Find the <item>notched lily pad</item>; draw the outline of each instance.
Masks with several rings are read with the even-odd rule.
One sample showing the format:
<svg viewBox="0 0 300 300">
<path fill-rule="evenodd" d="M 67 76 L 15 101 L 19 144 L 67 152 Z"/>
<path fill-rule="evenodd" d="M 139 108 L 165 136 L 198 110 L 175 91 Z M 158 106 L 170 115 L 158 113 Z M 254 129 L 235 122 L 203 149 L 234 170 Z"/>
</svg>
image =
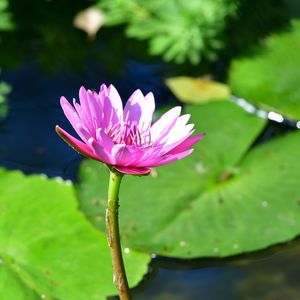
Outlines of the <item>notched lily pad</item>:
<svg viewBox="0 0 300 300">
<path fill-rule="evenodd" d="M 264 127 L 265 121 L 244 111 L 231 102 L 215 102 L 203 105 L 186 107 L 186 112 L 191 114 L 198 132 L 206 132 L 206 137 L 196 145 L 194 153 L 184 160 L 156 169 L 154 174 L 146 177 L 125 176 L 121 189 L 120 212 L 123 243 L 131 248 L 167 256 L 190 258 L 209 256 L 227 256 L 260 249 L 276 243 L 292 239 L 300 234 L 300 191 L 298 181 L 300 174 L 300 166 L 298 160 L 300 144 L 300 132 L 295 132 L 260 145 L 252 149 L 251 146 Z M 79 183 L 76 187 L 82 209 L 88 217 L 100 230 L 104 229 L 103 215 L 98 216 L 94 205 L 96 198 L 100 207 L 105 204 L 100 200 L 105 197 L 107 176 L 105 169 L 97 162 L 85 161 L 81 166 Z"/>
</svg>

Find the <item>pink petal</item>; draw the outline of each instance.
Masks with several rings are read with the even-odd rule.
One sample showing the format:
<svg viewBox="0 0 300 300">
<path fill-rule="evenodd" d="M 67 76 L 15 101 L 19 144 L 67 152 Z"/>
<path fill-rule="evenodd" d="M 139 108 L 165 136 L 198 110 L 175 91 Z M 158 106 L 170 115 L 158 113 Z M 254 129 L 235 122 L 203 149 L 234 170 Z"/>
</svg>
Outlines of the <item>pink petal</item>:
<svg viewBox="0 0 300 300">
<path fill-rule="evenodd" d="M 179 142 L 179 144 L 181 140 L 186 138 L 190 135 L 190 131 L 194 128 L 194 124 L 190 124 L 186 125 L 190 117 L 190 115 L 184 115 L 177 118 L 175 123 L 174 124 L 166 134 L 158 139 L 159 144 L 163 144 L 165 146 Z"/>
<path fill-rule="evenodd" d="M 95 127 L 93 123 L 93 116 L 91 112 L 90 103 L 89 105 L 90 100 L 88 96 L 88 92 L 82 85 L 79 91 L 80 106 L 81 110 L 82 119 L 85 123 L 87 127 L 92 134 L 95 135 Z"/>
<path fill-rule="evenodd" d="M 103 145 L 103 147 L 107 149 L 110 153 L 114 145 L 113 141 L 110 136 L 109 136 L 100 128 L 98 128 L 96 133 L 96 137 L 99 144 Z"/>
<path fill-rule="evenodd" d="M 91 116 L 90 117 L 94 128 L 96 131 L 96 129 L 101 127 L 103 116 L 104 111 L 103 108 L 103 104 L 99 97 L 97 93 L 90 90 L 88 90 L 87 93 L 88 100 L 90 111 Z"/>
<path fill-rule="evenodd" d="M 56 131 L 61 138 L 67 143 L 76 151 L 85 156 L 88 157 L 95 159 L 95 160 L 99 160 L 99 159 L 88 146 L 84 143 L 75 138 L 69 134 L 64 130 L 57 125 L 55 128 Z"/>
<path fill-rule="evenodd" d="M 91 134 L 80 124 L 77 124 L 76 131 L 84 142 L 87 143 L 88 139 L 91 138 Z"/>
<path fill-rule="evenodd" d="M 125 174 L 138 175 L 148 175 L 151 171 L 151 169 L 147 168 L 142 168 L 128 167 L 118 166 L 114 166 L 115 169 L 120 172 Z"/>
<path fill-rule="evenodd" d="M 94 137 L 94 128 L 89 116 L 86 115 L 86 111 L 83 110 L 81 106 L 78 103 L 77 104 L 75 99 L 73 99 L 73 104 L 80 119 L 80 124 L 84 127 L 89 131 L 90 131 L 92 137 L 93 135 Z"/>
<path fill-rule="evenodd" d="M 119 120 L 122 120 L 123 114 L 123 106 L 121 98 L 118 92 L 115 87 L 111 84 L 108 89 L 108 97 L 110 98 L 112 105 L 112 106 L 115 110 L 118 116 Z"/>
<path fill-rule="evenodd" d="M 168 111 L 160 117 L 160 119 L 153 124 L 151 128 L 151 138 L 154 143 L 158 142 L 160 140 L 169 133 L 169 132 L 174 125 L 181 112 L 181 107 L 177 106 Z"/>
<path fill-rule="evenodd" d="M 116 159 L 116 163 L 115 164 L 119 166 L 124 166 L 135 165 L 140 158 L 143 154 L 143 151 L 137 147 L 130 145 L 121 144 L 117 145 L 114 145 L 112 152 Z"/>
<path fill-rule="evenodd" d="M 79 115 L 69 102 L 67 100 L 65 97 L 61 97 L 60 102 L 65 115 L 71 124 L 74 129 L 80 137 L 84 140 L 84 136 L 78 131 L 78 124 L 82 124 L 82 121 Z"/>
<path fill-rule="evenodd" d="M 155 110 L 155 102 L 153 93 L 149 92 L 144 98 L 142 110 L 142 114 L 138 125 L 139 129 L 142 134 L 148 133 L 149 128 L 150 130 L 153 114 Z"/>
<path fill-rule="evenodd" d="M 186 150 L 196 143 L 206 135 L 204 134 L 199 134 L 201 135 L 193 136 L 189 137 L 181 143 L 167 153 L 168 154 L 176 154 L 178 153 Z"/>
<path fill-rule="evenodd" d="M 137 167 L 152 167 L 164 165 L 180 159 L 192 153 L 193 149 L 189 149 L 185 151 L 179 153 L 166 155 L 158 156 L 149 156 L 149 158 L 142 161 L 136 164 Z"/>
<path fill-rule="evenodd" d="M 115 159 L 111 154 L 107 152 L 105 148 L 93 138 L 90 138 L 88 142 L 88 143 L 94 154 L 97 158 L 97 160 L 112 165 L 116 164 L 115 163 Z"/>
<path fill-rule="evenodd" d="M 159 160 L 156 162 L 152 163 L 147 167 L 153 167 L 160 166 L 171 163 L 172 162 L 179 160 L 189 155 L 193 152 L 193 149 L 189 149 L 182 152 L 174 154 L 166 155 L 164 156 Z"/>
<path fill-rule="evenodd" d="M 130 123 L 133 124 L 139 124 L 140 119 L 142 115 L 144 97 L 141 91 L 138 89 L 131 95 L 126 104 L 124 110 L 124 122 Z"/>
<path fill-rule="evenodd" d="M 117 91 L 114 87 L 113 85 L 110 85 L 106 92 L 107 95 L 103 94 L 102 97 L 103 104 L 104 118 L 104 122 L 103 127 L 107 128 L 108 126 L 117 124 L 123 121 L 123 107 L 121 99 Z"/>
<path fill-rule="evenodd" d="M 160 143 L 163 149 L 162 152 L 164 154 L 168 152 L 172 149 L 174 148 L 185 140 L 189 137 L 194 133 L 194 129 L 193 131 L 194 124 L 185 125 L 187 126 L 172 129 L 164 139 Z"/>
</svg>

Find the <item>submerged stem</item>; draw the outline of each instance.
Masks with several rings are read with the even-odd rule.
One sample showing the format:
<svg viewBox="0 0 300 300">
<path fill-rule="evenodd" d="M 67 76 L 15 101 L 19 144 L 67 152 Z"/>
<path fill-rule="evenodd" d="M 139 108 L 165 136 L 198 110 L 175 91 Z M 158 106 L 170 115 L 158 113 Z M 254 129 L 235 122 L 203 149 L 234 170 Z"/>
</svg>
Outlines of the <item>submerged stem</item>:
<svg viewBox="0 0 300 300">
<path fill-rule="evenodd" d="M 112 262 L 114 275 L 114 283 L 117 288 L 119 292 L 119 296 L 121 300 L 129 300 L 131 299 L 122 256 L 119 231 L 118 216 L 118 207 L 119 209 L 118 197 L 121 180 L 123 175 L 115 170 L 111 170 L 110 175 L 108 193 L 108 199 L 106 213 L 106 226 L 108 245 L 109 245 L 112 258 Z"/>
</svg>

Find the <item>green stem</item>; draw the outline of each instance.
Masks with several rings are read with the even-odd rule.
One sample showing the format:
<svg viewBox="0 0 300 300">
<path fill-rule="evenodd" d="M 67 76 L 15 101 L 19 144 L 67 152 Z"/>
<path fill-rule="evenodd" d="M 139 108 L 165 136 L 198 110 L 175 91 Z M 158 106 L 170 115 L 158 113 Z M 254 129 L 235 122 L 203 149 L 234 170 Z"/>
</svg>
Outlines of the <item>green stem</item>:
<svg viewBox="0 0 300 300">
<path fill-rule="evenodd" d="M 112 258 L 112 262 L 114 275 L 114 283 L 118 290 L 120 299 L 123 300 L 129 300 L 131 299 L 122 256 L 119 231 L 118 216 L 118 207 L 119 209 L 118 197 L 120 185 L 123 174 L 111 169 L 110 174 L 108 193 L 108 199 L 106 213 L 106 226 L 108 245 L 109 245 Z"/>
</svg>

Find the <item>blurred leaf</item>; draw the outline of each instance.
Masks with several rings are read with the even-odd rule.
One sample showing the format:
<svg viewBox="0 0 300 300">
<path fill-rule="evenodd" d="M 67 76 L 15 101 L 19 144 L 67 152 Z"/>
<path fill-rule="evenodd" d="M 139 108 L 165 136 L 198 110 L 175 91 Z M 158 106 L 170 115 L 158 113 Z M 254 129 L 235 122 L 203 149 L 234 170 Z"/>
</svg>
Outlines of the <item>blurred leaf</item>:
<svg viewBox="0 0 300 300">
<path fill-rule="evenodd" d="M 0 30 L 10 30 L 14 28 L 15 27 L 11 19 L 11 15 L 8 11 L 8 4 L 9 4 L 8 0 L 0 0 Z"/>
<path fill-rule="evenodd" d="M 234 15 L 237 9 L 237 2 L 232 0 L 217 0 L 213 1 L 207 0 L 198 1 L 196 0 L 186 1 L 168 0 L 164 1 L 156 0 L 149 1 L 135 0 L 117 0 L 113 1 L 107 0 L 100 0 L 99 5 L 105 12 L 105 20 L 107 26 L 113 26 L 126 23 L 128 24 L 126 32 L 127 36 L 141 40 L 149 40 L 149 52 L 153 55 L 162 55 L 166 61 L 174 61 L 179 64 L 189 60 L 193 64 L 199 63 L 202 55 L 216 59 L 215 51 L 223 46 L 222 41 L 219 36 L 223 30 L 228 16 Z"/>
<path fill-rule="evenodd" d="M 7 300 L 23 299 L 30 300 L 40 299 L 42 294 L 43 299 L 73 300 L 80 299 L 105 299 L 107 295 L 116 293 L 112 279 L 111 262 L 105 235 L 93 229 L 77 209 L 76 201 L 73 191 L 73 187 L 61 181 L 49 180 L 41 176 L 25 176 L 19 172 L 10 172 L 0 169 L 0 186 L 1 190 L 0 203 L 0 276 L 1 298 Z M 124 254 L 131 286 L 136 285 L 147 270 L 147 265 L 150 256 L 131 251 L 127 254 Z"/>
<path fill-rule="evenodd" d="M 7 107 L 7 101 L 6 97 L 8 93 L 9 94 L 11 90 L 11 88 L 7 83 L 3 82 L 0 81 L 0 117 L 6 116 L 8 108 Z"/>
<path fill-rule="evenodd" d="M 198 103 L 205 103 L 213 100 L 224 100 L 229 98 L 230 94 L 230 90 L 227 85 L 211 80 L 207 78 L 194 78 L 181 76 L 167 79 L 166 82 L 167 85 L 179 100 L 185 103 L 191 103 L 189 104 Z"/>
<path fill-rule="evenodd" d="M 300 191 L 299 187 L 300 167 L 298 161 L 300 142 L 300 132 L 295 132 L 258 146 L 251 150 L 249 148 L 264 127 L 266 121 L 247 113 L 232 103 L 225 102 L 213 102 L 199 106 L 188 106 L 185 112 L 191 114 L 198 132 L 206 132 L 206 137 L 196 145 L 194 153 L 184 160 L 156 169 L 152 176 L 144 177 L 126 176 L 121 189 L 120 212 L 123 243 L 133 248 L 162 255 L 189 258 L 208 256 L 226 256 L 260 249 L 276 243 L 286 241 L 300 234 Z M 77 193 L 81 203 L 81 208 L 94 225 L 104 231 L 103 213 L 106 187 L 101 183 L 107 176 L 100 163 L 85 160 L 81 166 Z M 99 218 L 99 210 L 102 214 Z"/>
<path fill-rule="evenodd" d="M 290 31 L 274 35 L 265 40 L 264 44 L 260 47 L 253 50 L 254 54 L 249 57 L 235 59 L 231 67 L 229 83 L 233 93 L 265 109 L 278 112 L 294 120 L 300 120 L 300 26 L 300 21 L 293 21 Z"/>
</svg>

